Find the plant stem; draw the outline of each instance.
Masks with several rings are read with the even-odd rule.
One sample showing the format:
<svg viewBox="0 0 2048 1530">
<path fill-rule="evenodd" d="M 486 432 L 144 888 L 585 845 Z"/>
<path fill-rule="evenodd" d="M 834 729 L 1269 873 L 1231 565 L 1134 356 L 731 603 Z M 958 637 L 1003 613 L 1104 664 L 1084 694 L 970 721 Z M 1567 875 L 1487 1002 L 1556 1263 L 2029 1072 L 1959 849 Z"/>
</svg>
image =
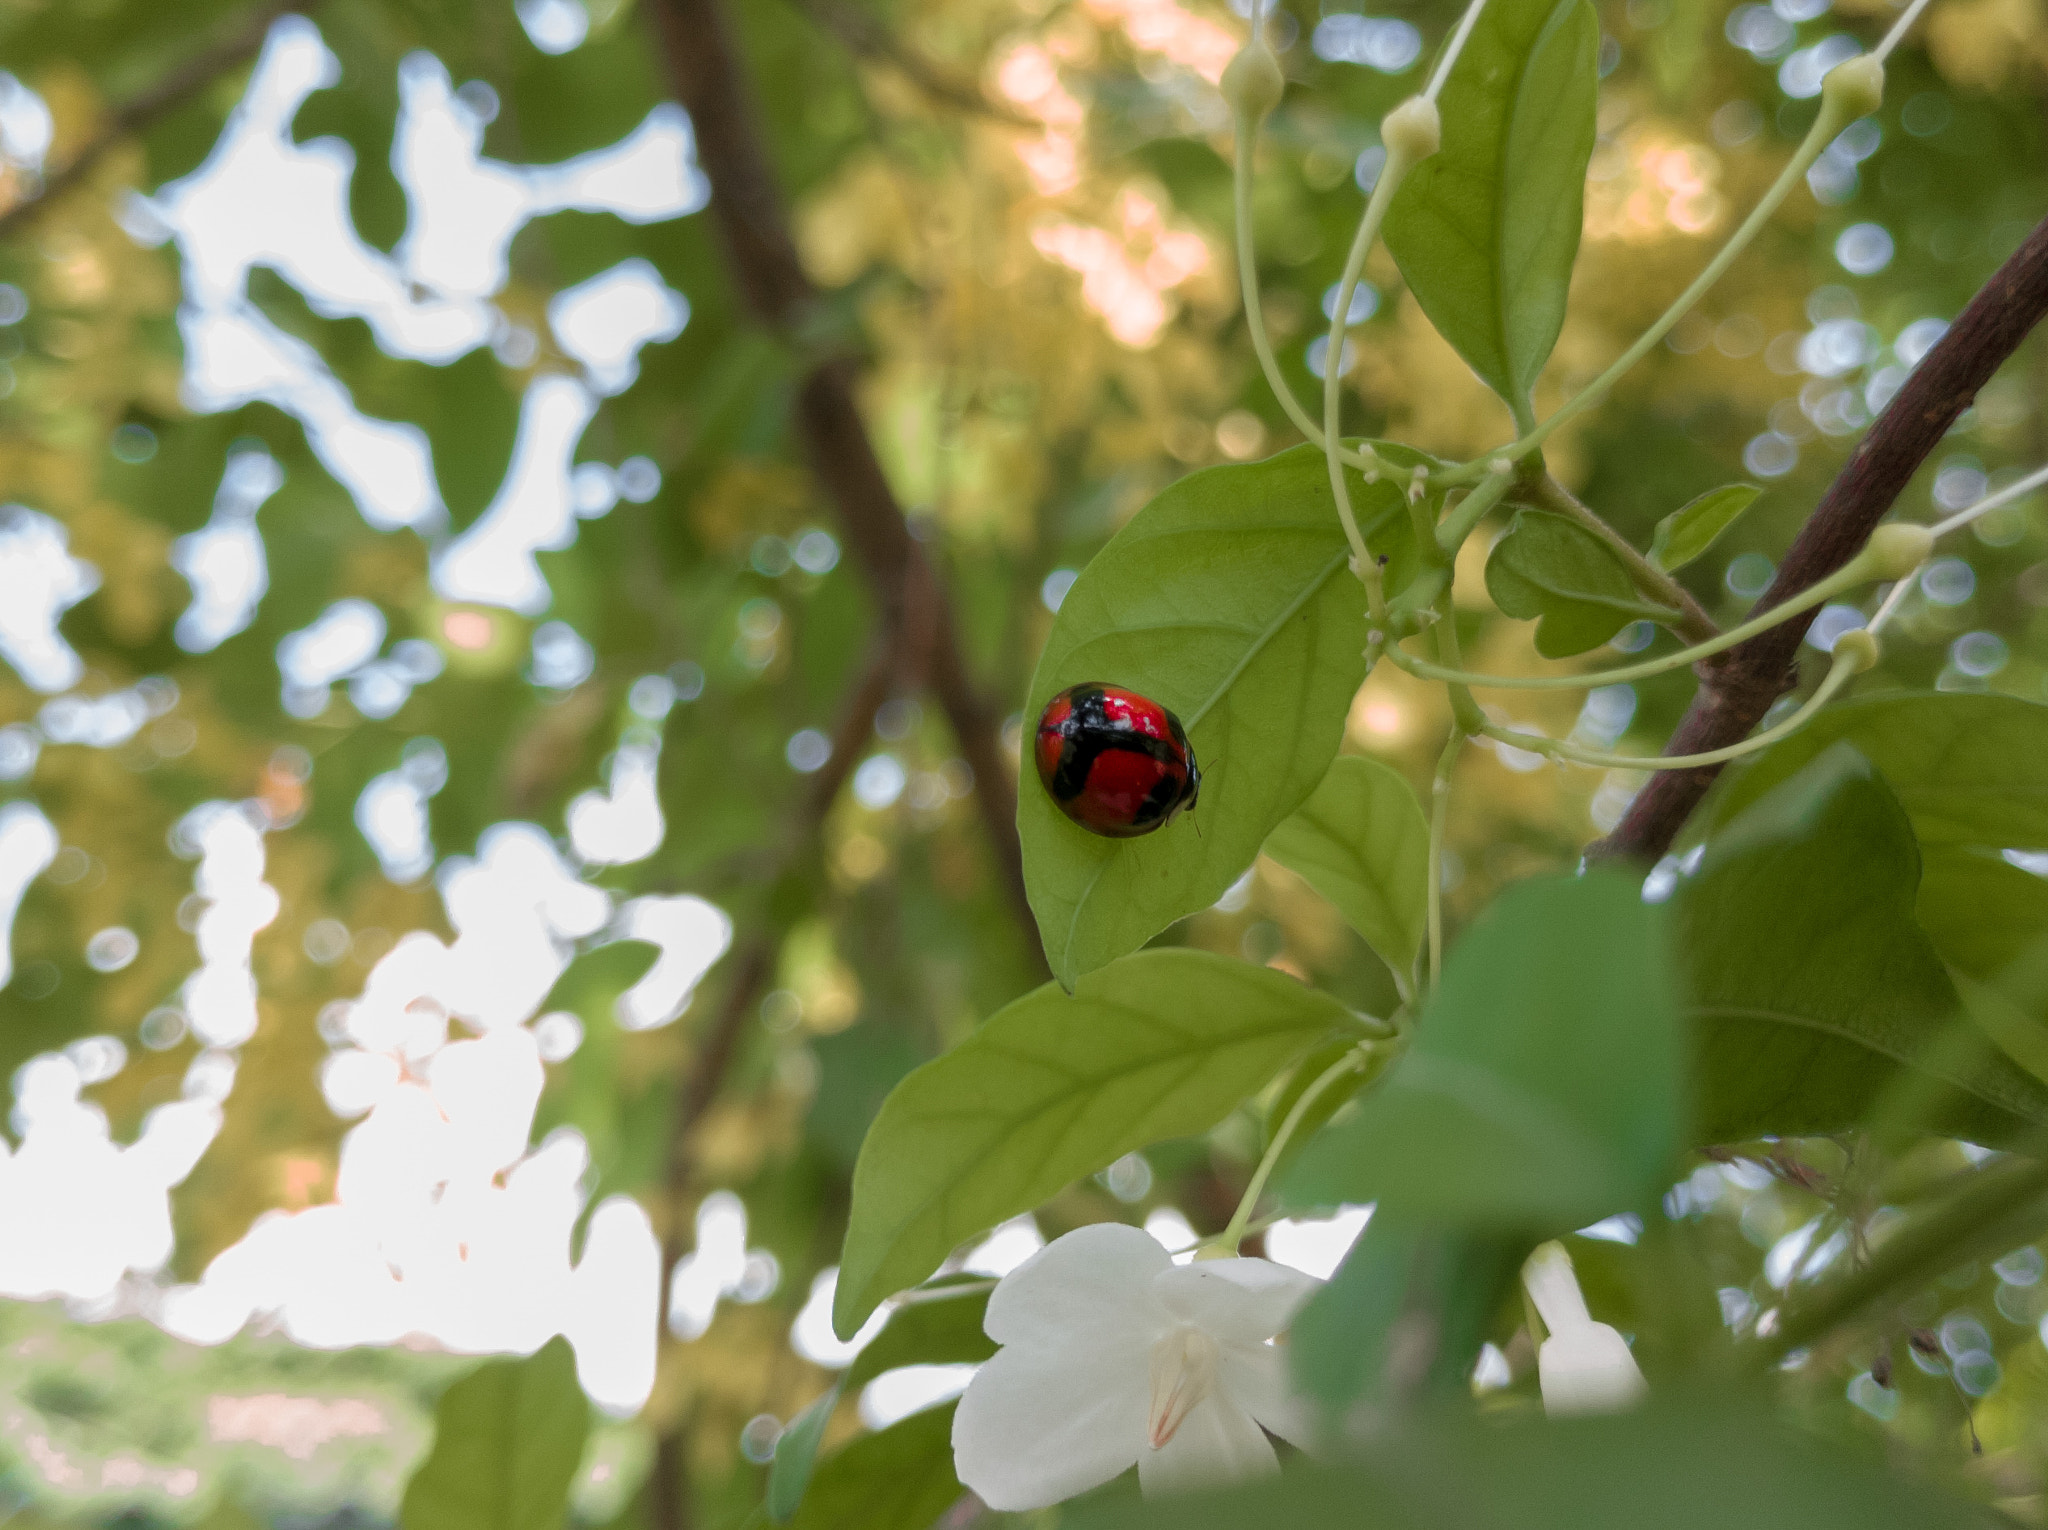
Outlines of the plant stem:
<svg viewBox="0 0 2048 1530">
<path fill-rule="evenodd" d="M 1278 363 L 1265 322 L 1258 282 L 1252 215 L 1252 178 L 1259 123 L 1240 114 L 1235 123 L 1233 179 L 1235 234 L 1243 309 L 1254 350 L 1269 387 L 1290 421 L 1314 446 L 1327 449 L 1325 434 L 1295 396 Z M 1370 472 L 1378 471 L 1378 459 L 1345 448 L 1339 442 L 1338 453 L 1343 463 Z"/>
<path fill-rule="evenodd" d="M 1387 159 L 1362 215 L 1339 283 L 1324 365 L 1323 430 L 1325 456 L 1337 510 L 1353 554 L 1354 571 L 1366 587 L 1370 616 L 1376 627 L 1387 620 L 1383 572 L 1360 533 L 1350 500 L 1341 453 L 1340 417 L 1343 352 L 1349 325 L 1349 310 L 1364 264 L 1393 196 L 1412 164 L 1399 142 L 1390 146 Z"/>
<path fill-rule="evenodd" d="M 1758 751 L 1804 727 L 1860 670 L 1860 664 L 1845 651 L 1836 661 L 1815 691 L 1790 717 L 1763 732 L 1723 748 L 1686 756 L 1642 757 L 1581 749 L 1571 744 L 1484 723 L 1478 731 L 1495 740 L 1526 751 L 1593 767 L 1655 771 L 1716 766 Z"/>
<path fill-rule="evenodd" d="M 1635 681 L 1682 668 L 1732 648 L 1794 616 L 1872 579 L 1870 572 L 1854 562 L 1784 604 L 1773 607 L 1710 640 L 1662 657 L 1612 669 L 1567 675 L 1507 676 L 1478 674 L 1430 663 L 1390 644 L 1386 653 L 1398 666 L 1421 678 L 1484 688 L 1511 690 L 1572 690 Z"/>
<path fill-rule="evenodd" d="M 1426 906 L 1429 971 L 1429 988 L 1433 992 L 1440 978 L 1442 962 L 1442 859 L 1453 768 L 1467 736 L 1461 727 L 1454 724 L 1444 750 L 1440 756 L 1433 780 L 1428 842 Z"/>
<path fill-rule="evenodd" d="M 1228 1225 L 1212 1243 L 1234 1255 L 1240 1246 L 1253 1210 L 1275 1166 L 1310 1107 L 1329 1087 L 1346 1074 L 1361 1069 L 1366 1061 L 1366 1044 L 1360 1044 L 1325 1070 L 1298 1097 L 1262 1157 Z"/>
</svg>

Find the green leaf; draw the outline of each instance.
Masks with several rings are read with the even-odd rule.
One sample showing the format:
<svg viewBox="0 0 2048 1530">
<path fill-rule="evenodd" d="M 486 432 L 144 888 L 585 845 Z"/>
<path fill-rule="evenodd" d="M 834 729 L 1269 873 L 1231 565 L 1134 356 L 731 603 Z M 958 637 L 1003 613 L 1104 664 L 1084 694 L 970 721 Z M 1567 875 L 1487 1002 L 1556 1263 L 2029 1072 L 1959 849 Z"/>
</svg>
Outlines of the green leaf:
<svg viewBox="0 0 2048 1530">
<path fill-rule="evenodd" d="M 1071 997 L 1049 984 L 1006 1006 L 954 1051 L 916 1070 L 889 1096 L 866 1140 L 854 1175 L 852 1208 L 834 1306 L 834 1329 L 850 1336 L 883 1299 L 927 1276 L 962 1240 L 1044 1201 L 1073 1181 L 1148 1143 L 1206 1132 L 1296 1056 L 1331 1033 L 1358 1024 L 1340 1003 L 1278 972 L 1191 949 L 1143 952 L 1083 979 Z"/>
<path fill-rule="evenodd" d="M 1266 1111 L 1262 1144 L 1269 1147 L 1302 1096 L 1322 1076 L 1355 1049 L 1356 1038 L 1340 1037 L 1310 1051 L 1294 1065 Z M 1291 1163 L 1329 1120 L 1364 1089 L 1369 1077 L 1367 1070 L 1356 1066 L 1324 1088 L 1303 1114 L 1274 1172 Z"/>
<path fill-rule="evenodd" d="M 2041 971 L 2043 946 L 2048 942 L 2048 880 L 2012 864 L 1994 851 L 1966 846 L 1939 844 L 1922 848 L 1922 875 L 1915 913 L 1945 961 L 1976 980 L 2005 988 L 2024 1007 L 2037 1013 L 2048 1009 L 2048 974 Z"/>
<path fill-rule="evenodd" d="M 1741 483 L 1711 489 L 1657 522 L 1648 559 L 1658 568 L 1670 573 L 1704 554 L 1721 535 L 1753 505 L 1762 492 L 1759 486 Z"/>
<path fill-rule="evenodd" d="M 1290 1530 L 1347 1530 L 1364 1524 L 1391 1530 L 1572 1530 L 1806 1530 L 1850 1525 L 1859 1530 L 1987 1530 L 2003 1521 L 1989 1511 L 1905 1476 L 1881 1456 L 1876 1441 L 1811 1436 L 1755 1401 L 1660 1397 L 1641 1409 L 1614 1416 L 1556 1421 L 1454 1412 L 1394 1415 L 1341 1466 L 1294 1462 L 1279 1478 L 1205 1495 L 1150 1502 L 1108 1497 L 1064 1510 L 1061 1530 L 1239 1530 L 1246 1526 L 1286 1526 Z"/>
<path fill-rule="evenodd" d="M 1451 954 L 1442 982 L 1417 1026 L 1414 1047 L 1350 1120 L 1333 1127 L 1307 1149 L 1285 1185 L 1294 1204 L 1373 1201 L 1405 1218 L 1541 1232 L 1576 1227 L 1652 1199 L 1678 1145 L 1681 1055 L 1676 1001 L 1664 959 L 1660 911 L 1644 905 L 1629 877 L 1594 875 L 1576 879 L 1538 878 L 1511 886 L 1475 923 Z"/>
<path fill-rule="evenodd" d="M 997 1347 L 982 1330 L 990 1291 L 984 1282 L 972 1281 L 957 1295 L 935 1296 L 946 1287 L 941 1283 L 919 1288 L 920 1299 L 897 1307 L 879 1334 L 865 1346 L 835 1384 L 793 1419 L 778 1439 L 765 1502 L 767 1515 L 775 1524 L 787 1524 L 803 1500 L 827 1424 L 840 1399 L 888 1371 L 910 1365 L 968 1363 L 989 1359 Z"/>
<path fill-rule="evenodd" d="M 862 1349 L 844 1376 L 845 1388 L 856 1389 L 888 1371 L 909 1365 L 974 1363 L 993 1356 L 996 1346 L 983 1329 L 990 1290 L 977 1281 L 974 1287 L 956 1296 L 940 1297 L 930 1294 L 945 1289 L 940 1282 L 918 1288 L 918 1299 L 896 1307 L 882 1331 Z"/>
<path fill-rule="evenodd" d="M 1405 983 L 1412 975 L 1426 928 L 1428 825 L 1422 809 L 1405 777 L 1385 763 L 1363 756 L 1340 756 L 1305 805 L 1275 829 L 1265 845 L 1266 854 L 1301 876 L 1344 915 Z"/>
<path fill-rule="evenodd" d="M 1715 794 L 1710 822 L 1723 825 L 1838 741 L 1850 742 L 1883 774 L 1923 844 L 1971 844 L 1996 849 L 2048 849 L 2048 707 L 2009 696 L 1962 693 L 1896 693 L 1856 699 L 1830 706 L 1805 728 L 1775 746 Z"/>
<path fill-rule="evenodd" d="M 570 1485 L 581 1459 L 589 1426 L 589 1405 L 577 1381 L 573 1354 L 567 1341 L 558 1335 L 529 1358 L 489 1360 L 449 1387 L 437 1406 L 433 1449 L 407 1484 L 399 1516 L 404 1530 L 558 1530 L 566 1515 Z"/>
<path fill-rule="evenodd" d="M 845 1389 L 847 1381 L 843 1377 L 790 1421 L 777 1439 L 769 1475 L 765 1508 L 768 1518 L 777 1525 L 786 1524 L 794 1516 L 806 1494 L 827 1425 Z"/>
<path fill-rule="evenodd" d="M 1840 744 L 1747 809 L 1709 843 L 1700 870 L 1675 895 L 1679 950 L 1696 1023 L 1699 1139 L 1719 1143 L 1764 1134 L 1821 1134 L 1844 1130 L 1862 1119 L 1906 1067 L 1920 1071 L 1936 1086 L 1926 1125 L 1984 1143 L 2002 1141 L 2027 1123 L 2048 1119 L 2048 1091 L 2009 1062 L 1990 1054 L 1962 1057 L 1942 1044 L 1962 1005 L 1933 944 L 1914 918 L 1920 859 L 1906 815 L 1882 779 L 1853 747 Z"/>
<path fill-rule="evenodd" d="M 1172 921 L 1212 904 L 1249 865 L 1272 830 L 1310 796 L 1335 756 L 1351 700 L 1364 676 L 1365 596 L 1345 568 L 1348 556 L 1321 453 L 1304 446 L 1255 465 L 1213 468 L 1184 477 L 1138 513 L 1083 571 L 1062 604 L 1031 684 L 1025 717 L 1035 720 L 1055 692 L 1085 680 L 1115 683 L 1154 698 L 1177 714 L 1187 727 L 1203 773 L 1198 809 L 1150 835 L 1121 841 L 1093 835 L 1066 819 L 1028 767 L 1021 784 L 1018 816 L 1028 890 L 1051 968 L 1063 985 L 1142 944 Z M 1370 485 L 1352 474 L 1352 502 L 1374 552 L 1389 557 L 1388 581 L 1398 589 L 1418 564 L 1402 494 L 1389 479 Z M 1384 446 L 1386 460 L 1404 466 L 1431 460 L 1409 449 Z"/>
<path fill-rule="evenodd" d="M 1586 651 L 1610 639 L 1624 626 L 1638 619 L 1668 620 L 1677 613 L 1642 597 L 1625 565 L 1601 539 L 1561 515 L 1527 508 L 1518 511 L 1504 536 L 1493 547 L 1486 566 L 1486 586 L 1495 603 L 1509 617 L 1541 620 L 1535 640 L 1539 654 L 1560 659 Z"/>
<path fill-rule="evenodd" d="M 809 1491 L 791 1523 L 798 1530 L 907 1530 L 934 1525 L 963 1494 L 952 1465 L 951 1426 L 955 1403 L 919 1411 L 881 1431 L 858 1438 L 831 1456 L 818 1468 Z"/>
<path fill-rule="evenodd" d="M 1388 210 L 1384 238 L 1427 317 L 1481 377 L 1523 418 L 1532 388 L 1560 332 L 1581 229 L 1584 178 L 1596 135 L 1598 21 L 1586 0 L 1494 0 L 1483 11 L 1441 93 L 1442 147 L 1413 170 Z"/>
</svg>

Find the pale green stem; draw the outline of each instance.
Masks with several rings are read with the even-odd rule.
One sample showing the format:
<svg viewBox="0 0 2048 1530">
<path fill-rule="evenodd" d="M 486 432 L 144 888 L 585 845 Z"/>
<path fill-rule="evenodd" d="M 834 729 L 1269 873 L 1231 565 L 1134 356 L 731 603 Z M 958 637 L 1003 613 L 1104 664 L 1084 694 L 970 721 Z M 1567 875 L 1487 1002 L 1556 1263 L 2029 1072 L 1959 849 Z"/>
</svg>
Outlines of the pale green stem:
<svg viewBox="0 0 2048 1530">
<path fill-rule="evenodd" d="M 1572 675 L 1500 676 L 1473 673 L 1420 659 L 1390 642 L 1385 654 L 1399 667 L 1422 678 L 1481 688 L 1513 690 L 1586 689 L 1644 679 L 1691 665 L 1733 647 L 1874 577 L 1860 556 L 1845 567 L 1788 600 L 1706 642 L 1657 658 L 1613 669 Z"/>
<path fill-rule="evenodd" d="M 1301 1122 L 1316 1100 L 1340 1078 L 1364 1066 L 1365 1056 L 1362 1046 L 1346 1054 L 1317 1077 L 1297 1099 L 1263 1155 L 1229 1223 L 1213 1244 L 1233 1255 L 1246 1234 L 1252 1211 L 1278 1161 Z"/>
<path fill-rule="evenodd" d="M 1987 496 L 1928 529 L 1937 539 L 1969 524 L 1983 515 L 2029 493 L 2048 482 L 2048 467 L 2044 467 L 1997 492 Z"/>
<path fill-rule="evenodd" d="M 1886 59 L 1926 7 L 1928 0 L 1913 0 L 1913 2 L 1899 18 L 1880 43 L 1874 53 L 1874 57 L 1881 63 Z"/>
<path fill-rule="evenodd" d="M 998 1278 L 992 1278 L 957 1282 L 942 1286 L 915 1289 L 899 1294 L 891 1305 L 900 1306 L 915 1305 L 950 1300 L 991 1290 L 999 1283 Z"/>
<path fill-rule="evenodd" d="M 1424 99 L 1435 102 L 1456 60 L 1461 53 L 1485 5 L 1485 0 L 1473 0 L 1462 17 L 1424 93 Z"/>
<path fill-rule="evenodd" d="M 1860 664 L 1847 652 L 1839 655 L 1814 693 L 1793 714 L 1775 726 L 1738 743 L 1719 749 L 1692 755 L 1644 757 L 1581 749 L 1567 743 L 1486 723 L 1478 730 L 1488 737 L 1524 751 L 1593 767 L 1651 772 L 1719 765 L 1761 750 L 1803 728 L 1860 670 Z"/>
<path fill-rule="evenodd" d="M 1335 503 L 1353 555 L 1355 571 L 1366 587 L 1370 615 L 1375 626 L 1384 624 L 1386 610 L 1383 574 L 1359 530 L 1349 496 L 1340 444 L 1340 417 L 1343 362 L 1351 301 L 1367 257 L 1393 195 L 1413 164 L 1398 142 L 1388 146 L 1388 156 L 1362 216 L 1339 283 L 1324 364 L 1324 450 Z"/>
<path fill-rule="evenodd" d="M 1325 448 L 1325 435 L 1293 393 L 1279 365 L 1265 323 L 1258 283 L 1252 215 L 1252 169 L 1259 124 L 1240 115 L 1236 121 L 1233 181 L 1238 265 L 1243 305 L 1254 350 L 1269 386 L 1288 418 L 1307 440 L 1319 448 Z M 1377 458 L 1339 446 L 1338 455 L 1347 464 L 1370 472 L 1379 469 Z"/>
<path fill-rule="evenodd" d="M 1505 461 L 1500 461 L 1454 510 L 1449 512 L 1435 532 L 1434 540 L 1442 555 L 1453 557 L 1482 518 L 1501 501 L 1511 485 L 1511 469 Z"/>
<path fill-rule="evenodd" d="M 1848 111 L 1832 93 L 1824 93 L 1821 111 L 1797 151 L 1768 191 L 1720 251 L 1653 325 L 1595 380 L 1533 430 L 1487 458 L 1505 456 L 1515 461 L 1535 450 L 1562 424 L 1601 401 L 1617 382 L 1658 343 L 1721 277 L 1754 239 L 1832 139 L 1850 123 Z M 1484 460 L 1441 472 L 1431 480 L 1438 484 L 1466 481 L 1487 469 Z"/>
<path fill-rule="evenodd" d="M 1428 838 L 1427 934 L 1430 988 L 1433 992 L 1440 978 L 1442 961 L 1442 859 L 1453 768 L 1467 736 L 1462 729 L 1454 725 L 1445 749 L 1439 759 L 1433 782 Z"/>
</svg>

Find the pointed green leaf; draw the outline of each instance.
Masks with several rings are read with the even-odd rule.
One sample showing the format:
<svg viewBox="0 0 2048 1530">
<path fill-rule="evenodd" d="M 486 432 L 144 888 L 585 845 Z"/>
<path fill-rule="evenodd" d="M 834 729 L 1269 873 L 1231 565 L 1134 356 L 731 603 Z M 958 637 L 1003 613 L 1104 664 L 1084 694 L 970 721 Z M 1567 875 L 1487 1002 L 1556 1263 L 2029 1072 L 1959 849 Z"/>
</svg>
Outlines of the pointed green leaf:
<svg viewBox="0 0 2048 1530">
<path fill-rule="evenodd" d="M 1071 1182 L 1146 1144 L 1207 1131 L 1309 1046 L 1358 1022 L 1341 1004 L 1281 973 L 1196 950 L 1143 952 L 1084 978 L 1072 996 L 1049 984 L 1004 1007 L 954 1051 L 912 1072 L 887 1099 L 863 1147 L 854 1178 L 852 1208 L 834 1305 L 834 1329 L 850 1336 L 882 1300 L 926 1277 L 962 1241 L 1049 1198 Z"/>
<path fill-rule="evenodd" d="M 1997 849 L 2048 849 L 2048 706 L 2010 696 L 1953 692 L 1881 694 L 1831 705 L 1806 727 L 1774 747 L 1715 793 L 1710 821 L 1723 825 L 1840 740 L 1853 744 L 1883 774 L 1923 844 L 1965 844 Z"/>
<path fill-rule="evenodd" d="M 970 1363 L 990 1358 L 996 1347 L 983 1330 L 990 1289 L 977 1280 L 958 1295 L 939 1296 L 946 1286 L 938 1282 L 917 1288 L 916 1299 L 897 1306 L 879 1334 L 863 1348 L 845 1374 L 842 1384 L 852 1391 L 888 1371 L 910 1365 Z"/>
<path fill-rule="evenodd" d="M 433 1449 L 407 1484 L 399 1515 L 404 1530 L 559 1530 L 567 1511 L 569 1489 L 582 1456 L 589 1425 L 589 1405 L 576 1379 L 574 1356 L 567 1341 L 558 1335 L 529 1358 L 489 1360 L 449 1387 L 437 1406 Z"/>
<path fill-rule="evenodd" d="M 1629 877 L 1537 878 L 1512 886 L 1477 920 L 1452 953 L 1441 984 L 1416 1027 L 1414 1047 L 1350 1120 L 1330 1128 L 1307 1149 L 1285 1185 L 1294 1204 L 1376 1201 L 1403 1218 L 1543 1232 L 1568 1229 L 1647 1202 L 1662 1183 L 1679 1140 L 1680 1046 L 1676 997 L 1664 957 L 1661 911 L 1645 905 Z"/>
<path fill-rule="evenodd" d="M 1442 147 L 1414 170 L 1389 207 L 1384 238 L 1429 320 L 1520 417 L 1561 328 L 1580 235 L 1586 169 L 1596 137 L 1598 21 L 1586 0 L 1494 0 L 1485 7 L 1441 93 Z"/>
<path fill-rule="evenodd" d="M 826 1428 L 846 1386 L 844 1377 L 794 1417 L 778 1436 L 770 1469 L 765 1505 L 768 1518 L 777 1525 L 785 1524 L 794 1516 L 806 1494 Z"/>
<path fill-rule="evenodd" d="M 795 1515 L 806 1494 L 824 1432 L 840 1399 L 890 1370 L 912 1365 L 971 1363 L 989 1358 L 997 1348 L 982 1329 L 990 1291 L 984 1281 L 968 1280 L 957 1294 L 947 1294 L 944 1282 L 920 1287 L 917 1300 L 898 1305 L 879 1334 L 866 1344 L 836 1383 L 788 1424 L 778 1441 L 767 1487 L 766 1511 L 771 1522 L 784 1525 Z"/>
<path fill-rule="evenodd" d="M 1321 453 L 1304 446 L 1255 465 L 1212 468 L 1183 478 L 1138 513 L 1082 572 L 1061 606 L 1031 686 L 1025 716 L 1033 723 L 1055 692 L 1087 680 L 1122 685 L 1163 703 L 1186 724 L 1203 774 L 1198 808 L 1148 836 L 1120 841 L 1091 834 L 1064 817 L 1027 764 L 1020 788 L 1018 818 L 1029 895 L 1053 973 L 1064 984 L 1137 947 L 1176 919 L 1211 905 L 1249 865 L 1272 830 L 1310 795 L 1330 767 L 1353 695 L 1364 677 L 1365 599 L 1346 567 L 1348 556 Z M 1388 581 L 1398 589 L 1418 565 L 1402 494 L 1390 479 L 1370 485 L 1354 473 L 1349 492 L 1374 553 L 1389 556 Z M 1432 460 L 1404 448 L 1386 446 L 1387 460 L 1404 466 Z"/>
<path fill-rule="evenodd" d="M 1676 614 L 1668 608 L 1645 600 L 1617 555 L 1596 536 L 1561 515 L 1526 508 L 1519 511 L 1489 555 L 1485 574 L 1489 594 L 1504 613 L 1518 619 L 1541 619 L 1535 641 L 1538 652 L 1552 659 L 1582 653 L 1612 638 L 1624 626 L 1639 619 L 1667 620 Z"/>
<path fill-rule="evenodd" d="M 1677 893 L 1678 949 L 1688 980 L 1696 1031 L 1699 1141 L 1726 1142 L 1763 1134 L 1823 1134 L 1859 1123 L 1905 1068 L 1926 1074 L 1935 1088 L 1928 1126 L 1981 1143 L 2001 1141 L 2029 1123 L 2048 1119 L 2048 1090 L 2001 1056 L 1957 1054 L 1942 1041 L 1962 1014 L 1962 1003 L 1930 939 L 1913 917 L 1921 865 L 1909 822 L 1885 782 L 1853 747 L 1840 744 L 1752 805 L 1709 843 L 1701 868 Z"/>
<path fill-rule="evenodd" d="M 857 1438 L 819 1465 L 809 1491 L 791 1522 L 796 1530 L 910 1530 L 933 1526 L 963 1494 L 952 1465 L 951 1426 L 955 1405 L 949 1402 L 917 1412 L 878 1432 Z"/>
<path fill-rule="evenodd" d="M 1753 505 L 1763 490 L 1757 486 L 1741 483 L 1711 489 L 1659 521 L 1654 532 L 1648 559 L 1658 568 L 1670 573 L 1703 555 L 1719 537 Z"/>
<path fill-rule="evenodd" d="M 1266 854 L 1303 877 L 1342 914 L 1405 981 L 1411 976 L 1426 930 L 1428 824 L 1407 778 L 1383 762 L 1362 756 L 1339 756 L 1306 804 L 1274 830 L 1265 847 Z"/>
</svg>

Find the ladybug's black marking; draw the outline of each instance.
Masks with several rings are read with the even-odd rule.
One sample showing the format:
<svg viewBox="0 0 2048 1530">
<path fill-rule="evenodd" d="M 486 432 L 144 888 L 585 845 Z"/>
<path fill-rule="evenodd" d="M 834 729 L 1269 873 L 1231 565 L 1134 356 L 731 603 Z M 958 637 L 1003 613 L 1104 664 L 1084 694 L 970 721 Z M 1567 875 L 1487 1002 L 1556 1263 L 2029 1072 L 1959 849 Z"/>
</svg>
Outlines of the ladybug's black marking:
<svg viewBox="0 0 2048 1530">
<path fill-rule="evenodd" d="M 1083 683 L 1054 696 L 1040 718 L 1035 754 L 1040 778 L 1063 813 L 1085 829 L 1111 837 L 1135 837 L 1155 830 L 1198 800 L 1200 774 L 1183 726 L 1170 711 L 1138 693 L 1098 683 Z"/>
</svg>

